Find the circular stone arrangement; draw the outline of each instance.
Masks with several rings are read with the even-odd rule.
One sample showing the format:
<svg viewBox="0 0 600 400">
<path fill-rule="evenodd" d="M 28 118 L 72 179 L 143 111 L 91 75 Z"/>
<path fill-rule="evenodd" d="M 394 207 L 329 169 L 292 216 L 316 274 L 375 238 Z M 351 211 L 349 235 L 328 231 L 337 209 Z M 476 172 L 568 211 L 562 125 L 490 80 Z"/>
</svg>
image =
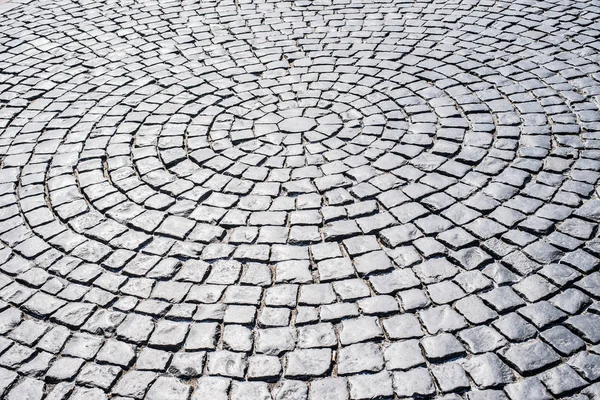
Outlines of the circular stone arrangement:
<svg viewBox="0 0 600 400">
<path fill-rule="evenodd" d="M 473 400 L 600 399 L 600 189 L 600 38 L 598 6 L 591 2 L 468 2 L 276 1 L 10 2 L 0 6 L 0 397 L 8 399 L 312 400 L 437 398 Z"/>
</svg>

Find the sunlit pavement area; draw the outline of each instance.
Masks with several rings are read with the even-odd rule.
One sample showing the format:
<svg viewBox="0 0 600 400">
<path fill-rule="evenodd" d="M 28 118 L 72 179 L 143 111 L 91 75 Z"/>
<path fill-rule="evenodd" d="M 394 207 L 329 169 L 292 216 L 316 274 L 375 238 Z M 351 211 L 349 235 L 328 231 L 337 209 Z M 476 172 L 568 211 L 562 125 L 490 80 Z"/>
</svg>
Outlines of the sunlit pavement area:
<svg viewBox="0 0 600 400">
<path fill-rule="evenodd" d="M 2 0 L 0 16 L 0 398 L 11 400 L 65 399 L 238 400 L 342 400 L 421 398 L 479 400 L 600 399 L 600 240 L 597 235 L 600 218 L 600 1 L 355 0 L 295 1 L 148 1 Z"/>
</svg>

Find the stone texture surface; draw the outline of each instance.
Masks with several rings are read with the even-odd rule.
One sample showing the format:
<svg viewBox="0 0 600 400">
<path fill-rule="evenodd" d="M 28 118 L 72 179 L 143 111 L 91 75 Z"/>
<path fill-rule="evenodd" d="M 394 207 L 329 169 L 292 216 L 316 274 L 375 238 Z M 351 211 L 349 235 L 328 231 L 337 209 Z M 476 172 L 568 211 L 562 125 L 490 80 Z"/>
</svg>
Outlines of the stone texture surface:
<svg viewBox="0 0 600 400">
<path fill-rule="evenodd" d="M 137 1 L 9 0 L 0 3 L 0 397 L 8 399 L 336 400 L 425 398 L 531 400 L 561 398 L 600 399 L 600 186 L 600 4 L 596 1 L 523 0 L 515 2 L 318 0 Z"/>
</svg>

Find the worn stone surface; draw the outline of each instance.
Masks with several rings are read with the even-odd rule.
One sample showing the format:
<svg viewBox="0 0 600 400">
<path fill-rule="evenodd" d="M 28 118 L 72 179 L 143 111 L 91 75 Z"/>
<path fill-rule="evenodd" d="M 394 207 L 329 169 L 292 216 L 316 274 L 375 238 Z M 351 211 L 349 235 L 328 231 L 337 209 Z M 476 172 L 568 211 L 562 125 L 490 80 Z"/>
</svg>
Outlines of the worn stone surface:
<svg viewBox="0 0 600 400">
<path fill-rule="evenodd" d="M 0 399 L 225 399 L 338 400 L 408 398 L 533 400 L 559 398 L 599 398 L 600 360 L 600 186 L 600 9 L 597 1 L 524 0 L 517 2 L 321 0 L 274 1 L 254 0 L 105 2 L 0 0 Z"/>
</svg>

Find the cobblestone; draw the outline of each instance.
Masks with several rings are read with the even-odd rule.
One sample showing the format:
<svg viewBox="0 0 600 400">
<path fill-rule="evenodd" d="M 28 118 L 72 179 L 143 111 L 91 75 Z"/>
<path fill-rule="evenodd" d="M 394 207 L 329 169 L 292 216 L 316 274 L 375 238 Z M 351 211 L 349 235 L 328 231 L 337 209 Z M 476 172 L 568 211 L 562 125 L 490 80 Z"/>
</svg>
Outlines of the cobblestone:
<svg viewBox="0 0 600 400">
<path fill-rule="evenodd" d="M 0 3 L 0 397 L 8 399 L 337 400 L 423 398 L 477 400 L 600 399 L 600 186 L 600 7 L 596 1 L 469 2 L 328 0 L 283 2 L 260 0 L 98 2 L 5 0 Z"/>
</svg>

